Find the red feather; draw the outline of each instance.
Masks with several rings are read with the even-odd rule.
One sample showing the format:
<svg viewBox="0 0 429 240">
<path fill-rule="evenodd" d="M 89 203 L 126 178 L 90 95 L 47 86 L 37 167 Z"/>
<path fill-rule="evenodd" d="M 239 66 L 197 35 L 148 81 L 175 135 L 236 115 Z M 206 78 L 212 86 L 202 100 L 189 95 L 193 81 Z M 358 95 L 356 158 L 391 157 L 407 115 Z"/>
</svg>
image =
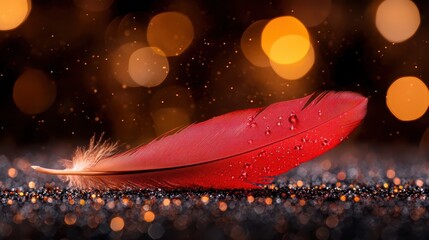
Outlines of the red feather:
<svg viewBox="0 0 429 240">
<path fill-rule="evenodd" d="M 88 150 L 78 149 L 73 160 L 66 162 L 66 170 L 56 170 L 33 166 L 36 171 L 51 174 L 66 175 L 71 187 L 86 188 L 122 188 L 126 187 L 143 188 L 248 188 L 257 188 L 272 181 L 273 177 L 289 170 L 327 151 L 343 141 L 361 121 L 366 113 L 367 98 L 355 93 L 347 92 L 325 92 L 319 95 L 314 94 L 300 99 L 276 103 L 264 108 L 249 109 L 228 113 L 197 124 L 191 125 L 177 133 L 155 140 L 148 144 L 126 152 L 112 155 L 115 146 L 102 141 L 95 143 L 93 138 Z"/>
</svg>

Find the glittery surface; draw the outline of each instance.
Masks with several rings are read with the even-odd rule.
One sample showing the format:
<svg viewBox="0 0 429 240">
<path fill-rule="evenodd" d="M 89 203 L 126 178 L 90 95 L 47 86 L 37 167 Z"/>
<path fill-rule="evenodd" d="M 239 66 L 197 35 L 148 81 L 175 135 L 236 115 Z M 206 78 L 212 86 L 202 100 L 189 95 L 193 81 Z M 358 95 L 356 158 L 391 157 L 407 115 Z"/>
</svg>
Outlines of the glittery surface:
<svg viewBox="0 0 429 240">
<path fill-rule="evenodd" d="M 132 189 L 104 191 L 67 189 L 65 184 L 55 177 L 37 174 L 29 168 L 29 159 L 22 158 L 11 161 L 3 156 L 0 167 L 1 176 L 0 209 L 2 216 L 0 220 L 0 238 L 74 239 L 79 238 L 108 239 L 187 239 L 191 238 L 206 239 L 350 239 L 354 238 L 367 239 L 424 238 L 429 232 L 428 203 L 427 199 L 429 179 L 427 175 L 429 164 L 424 161 L 424 156 L 412 149 L 393 151 L 391 147 L 371 152 L 372 147 L 345 145 L 280 177 L 272 184 L 261 190 L 197 190 L 181 189 L 165 191 L 161 189 L 147 190 Z M 43 162 L 43 157 L 38 156 L 35 161 Z"/>
</svg>

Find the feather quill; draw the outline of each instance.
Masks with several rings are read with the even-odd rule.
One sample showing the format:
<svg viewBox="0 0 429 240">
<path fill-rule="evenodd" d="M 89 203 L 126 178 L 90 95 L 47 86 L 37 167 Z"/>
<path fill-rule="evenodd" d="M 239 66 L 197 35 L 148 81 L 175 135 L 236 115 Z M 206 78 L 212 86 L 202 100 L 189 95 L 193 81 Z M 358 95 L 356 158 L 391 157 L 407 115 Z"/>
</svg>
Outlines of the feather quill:
<svg viewBox="0 0 429 240">
<path fill-rule="evenodd" d="M 155 140 L 150 143 L 122 153 L 115 154 L 116 145 L 92 138 L 88 149 L 79 148 L 71 161 L 66 161 L 64 170 L 49 169 L 37 166 L 32 166 L 36 171 L 49 174 L 64 175 L 70 187 L 102 189 L 133 188 L 242 188 L 246 189 L 257 188 L 270 183 L 274 177 L 287 171 L 329 150 L 344 140 L 359 124 L 366 114 L 367 99 L 359 94 L 348 92 L 324 92 L 298 99 L 276 103 L 264 108 L 246 109 L 225 114 L 200 123 L 194 124 L 176 133 Z"/>
</svg>

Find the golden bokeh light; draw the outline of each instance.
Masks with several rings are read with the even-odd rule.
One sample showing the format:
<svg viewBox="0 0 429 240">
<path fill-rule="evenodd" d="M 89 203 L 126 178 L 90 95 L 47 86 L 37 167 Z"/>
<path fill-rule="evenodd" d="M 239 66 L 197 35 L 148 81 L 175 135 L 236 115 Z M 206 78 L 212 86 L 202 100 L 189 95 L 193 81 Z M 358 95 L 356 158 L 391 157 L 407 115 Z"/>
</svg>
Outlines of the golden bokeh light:
<svg viewBox="0 0 429 240">
<path fill-rule="evenodd" d="M 295 63 L 301 60 L 306 56 L 309 51 L 309 40 L 299 35 L 287 35 L 280 38 L 276 41 L 272 45 L 270 53 L 270 57 L 273 62 L 280 64 L 290 64 Z"/>
<path fill-rule="evenodd" d="M 205 195 L 201 197 L 201 200 L 203 204 L 208 204 L 210 200 L 209 196 Z"/>
<path fill-rule="evenodd" d="M 125 222 L 123 218 L 119 217 L 116 217 L 112 218 L 112 219 L 110 223 L 110 228 L 114 231 L 120 231 L 124 228 L 125 224 Z"/>
<path fill-rule="evenodd" d="M 73 225 L 75 224 L 77 220 L 77 216 L 75 214 L 71 213 L 67 213 L 64 218 L 64 222 L 68 225 Z"/>
<path fill-rule="evenodd" d="M 56 95 L 56 88 L 54 82 L 50 80 L 48 76 L 43 72 L 39 70 L 31 69 L 27 69 L 16 81 L 13 90 L 13 98 L 18 108 L 23 112 L 30 115 L 37 114 L 42 112 L 48 109 L 53 103 L 55 99 Z"/>
<path fill-rule="evenodd" d="M 17 169 L 13 168 L 9 168 L 8 171 L 8 175 L 10 178 L 14 178 L 17 177 L 18 173 Z"/>
<path fill-rule="evenodd" d="M 288 16 L 282 16 L 274 19 L 267 23 L 262 32 L 261 39 L 261 44 L 263 50 L 270 60 L 280 64 L 288 64 L 296 62 L 303 58 L 308 53 L 310 46 L 309 34 L 306 28 L 299 20 L 294 17 Z M 283 39 L 290 35 L 296 35 L 301 36 L 298 45 L 292 45 L 297 43 L 297 38 L 294 37 Z M 277 41 L 276 50 L 271 49 Z M 275 52 L 281 48 L 281 53 Z M 291 50 L 292 48 L 292 52 L 287 52 Z"/>
<path fill-rule="evenodd" d="M 143 215 L 143 217 L 144 221 L 149 222 L 153 222 L 155 219 L 155 214 L 151 211 L 146 211 Z"/>
<path fill-rule="evenodd" d="M 74 0 L 74 3 L 80 8 L 84 10 L 96 12 L 103 11 L 107 10 L 112 4 L 115 1 L 113 0 Z"/>
<path fill-rule="evenodd" d="M 121 84 L 130 87 L 139 87 L 140 85 L 135 82 L 131 77 L 128 70 L 130 57 L 132 53 L 145 46 L 143 44 L 138 42 L 134 43 L 130 42 L 122 45 L 111 54 L 110 55 L 110 68 L 112 72 L 113 78 Z"/>
<path fill-rule="evenodd" d="M 132 80 L 136 83 L 141 86 L 148 87 L 152 87 L 156 86 L 160 84 L 164 81 L 168 74 L 169 70 L 169 64 L 167 58 L 163 55 L 161 49 L 154 47 L 145 47 L 139 49 L 132 53 L 129 59 L 128 70 L 130 76 Z"/>
<path fill-rule="evenodd" d="M 8 30 L 15 29 L 25 21 L 31 10 L 31 0 L 0 0 L 0 30 Z"/>
<path fill-rule="evenodd" d="M 185 15 L 181 13 L 177 12 L 165 12 L 157 15 L 152 18 L 149 23 L 147 30 L 147 38 L 148 42 L 151 46 L 159 48 L 168 56 L 177 56 L 187 49 L 191 43 L 194 37 L 194 30 L 193 25 L 190 19 Z"/>
<path fill-rule="evenodd" d="M 307 27 L 312 27 L 320 25 L 328 16 L 331 10 L 332 2 L 331 0 L 290 0 L 291 8 L 293 11 L 294 16 L 301 20 Z"/>
<path fill-rule="evenodd" d="M 273 61 L 270 62 L 272 68 L 277 75 L 284 79 L 289 80 L 296 80 L 301 78 L 308 73 L 314 64 L 315 60 L 315 54 L 312 45 L 310 45 L 310 48 L 306 55 L 302 59 L 297 62 L 290 64 L 279 64 Z"/>
<path fill-rule="evenodd" d="M 420 16 L 419 11 L 417 7 L 412 1 L 408 0 L 384 0 L 379 6 L 376 13 L 376 18 L 375 20 L 376 26 L 381 35 L 389 41 L 395 43 L 402 42 L 412 37 L 417 30 L 420 24 Z"/>
<path fill-rule="evenodd" d="M 218 206 L 219 210 L 223 212 L 227 210 L 228 208 L 228 206 L 226 202 L 222 201 L 221 200 L 218 204 Z"/>
<path fill-rule="evenodd" d="M 251 24 L 244 32 L 242 36 L 240 45 L 243 53 L 247 60 L 251 62 L 254 65 L 260 67 L 269 67 L 270 63 L 269 59 L 262 49 L 261 42 L 261 35 L 263 30 L 265 26 L 268 22 L 268 20 L 260 20 Z"/>
<path fill-rule="evenodd" d="M 165 199 L 164 198 L 162 202 L 163 206 L 165 206 L 166 207 L 170 205 L 171 201 L 170 199 L 166 198 Z"/>
<path fill-rule="evenodd" d="M 411 76 L 402 77 L 394 81 L 390 86 L 387 92 L 386 99 L 386 104 L 390 111 L 394 116 L 400 120 L 405 121 L 410 121 L 415 120 L 421 117 L 426 111 L 428 107 L 429 103 L 429 94 L 428 89 L 424 82 L 418 78 Z"/>
<path fill-rule="evenodd" d="M 30 189 L 34 189 L 36 187 L 36 183 L 34 181 L 30 181 L 28 184 L 28 186 Z"/>
</svg>

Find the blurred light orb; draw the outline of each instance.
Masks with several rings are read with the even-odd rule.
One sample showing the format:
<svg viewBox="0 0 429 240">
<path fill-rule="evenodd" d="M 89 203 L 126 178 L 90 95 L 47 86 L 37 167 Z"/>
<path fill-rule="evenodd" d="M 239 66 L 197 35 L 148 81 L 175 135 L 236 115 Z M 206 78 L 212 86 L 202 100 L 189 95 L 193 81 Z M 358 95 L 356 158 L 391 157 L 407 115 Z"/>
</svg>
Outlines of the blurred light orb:
<svg viewBox="0 0 429 240">
<path fill-rule="evenodd" d="M 75 214 L 71 213 L 67 213 L 64 218 L 64 220 L 65 224 L 69 225 L 73 225 L 75 224 L 77 220 L 77 216 Z"/>
<path fill-rule="evenodd" d="M 24 22 L 29 14 L 31 9 L 31 0 L 0 0 L 0 30 L 4 31 L 14 29 L 16 28 Z"/>
<path fill-rule="evenodd" d="M 114 217 L 113 219 L 112 217 L 110 224 L 110 228 L 114 231 L 120 231 L 124 228 L 125 224 L 125 222 L 123 218 L 119 217 Z"/>
<path fill-rule="evenodd" d="M 13 92 L 13 98 L 15 103 L 20 110 L 25 113 L 30 115 L 37 114 L 43 112 L 49 108 L 53 103 L 55 99 L 56 95 L 56 87 L 53 81 L 51 81 L 47 75 L 43 72 L 39 70 L 32 69 L 28 69 L 16 80 L 14 85 Z"/>
<path fill-rule="evenodd" d="M 293 0 L 290 2 L 293 12 L 294 16 L 295 16 L 302 21 L 304 25 L 308 27 L 312 27 L 320 25 L 329 15 L 331 10 L 332 2 L 331 0 Z"/>
<path fill-rule="evenodd" d="M 17 177 L 18 173 L 17 169 L 13 168 L 9 168 L 8 171 L 8 175 L 10 178 L 14 178 Z"/>
<path fill-rule="evenodd" d="M 84 10 L 95 12 L 105 11 L 106 10 L 111 6 L 114 1 L 115 0 L 74 0 L 74 3 L 80 8 Z"/>
<path fill-rule="evenodd" d="M 301 78 L 308 73 L 314 64 L 315 60 L 315 53 L 313 48 L 310 44 L 310 49 L 307 53 L 302 59 L 297 62 L 289 64 L 280 64 L 273 61 L 270 62 L 272 68 L 277 75 L 284 79 L 289 80 L 296 80 Z"/>
<path fill-rule="evenodd" d="M 280 38 L 274 42 L 271 48 L 270 55 L 271 59 L 275 62 L 279 64 L 290 64 L 295 63 L 303 59 L 309 51 L 308 46 L 309 48 L 309 40 L 299 35 L 287 35 Z M 305 53 L 305 55 L 301 54 Z"/>
<path fill-rule="evenodd" d="M 390 111 L 394 116 L 400 120 L 405 121 L 410 121 L 415 120 L 421 117 L 426 111 L 429 105 L 429 92 L 427 87 L 423 81 L 418 78 L 411 76 L 402 77 L 394 81 L 390 86 L 387 92 L 386 99 L 386 103 Z"/>
<path fill-rule="evenodd" d="M 243 53 L 247 60 L 252 64 L 259 67 L 269 67 L 270 63 L 269 59 L 262 49 L 261 42 L 261 35 L 263 30 L 265 26 L 268 22 L 268 20 L 260 20 L 253 23 L 249 26 L 247 28 L 244 32 L 242 36 L 240 45 Z"/>
<path fill-rule="evenodd" d="M 155 219 L 155 215 L 152 211 L 148 211 L 144 213 L 143 217 L 144 221 L 149 222 L 153 222 Z"/>
<path fill-rule="evenodd" d="M 159 48 L 163 51 L 166 56 L 177 56 L 187 49 L 191 43 L 194 37 L 194 30 L 193 25 L 189 18 L 185 15 L 181 13 L 177 12 L 165 12 L 157 15 L 152 18 L 149 23 L 147 30 L 147 40 L 150 46 Z"/>
<path fill-rule="evenodd" d="M 121 84 L 130 87 L 140 87 L 140 85 L 134 81 L 131 77 L 129 73 L 129 62 L 131 54 L 141 48 L 146 46 L 141 43 L 137 42 L 131 42 L 122 45 L 113 52 L 109 57 L 110 68 L 112 72 L 113 78 Z"/>
<path fill-rule="evenodd" d="M 261 42 L 262 48 L 265 53 L 270 59 L 270 60 L 280 64 L 288 64 L 296 62 L 303 58 L 306 55 L 310 48 L 309 34 L 305 26 L 297 18 L 290 16 L 284 16 L 273 19 L 268 23 L 263 30 L 261 38 Z M 290 35 L 301 36 L 299 44 L 293 45 L 297 42 L 297 38 L 295 37 L 284 39 L 276 44 L 276 49 L 273 49 L 274 44 L 280 39 Z M 280 49 L 281 53 L 275 52 Z M 292 49 L 294 50 L 291 52 L 287 52 Z"/>
<path fill-rule="evenodd" d="M 384 0 L 379 6 L 376 13 L 376 18 L 375 22 L 378 30 L 384 38 L 391 42 L 397 43 L 402 42 L 408 39 L 414 35 L 418 28 L 420 24 L 420 16 L 419 11 L 417 7 L 412 1 L 408 0 Z"/>
<path fill-rule="evenodd" d="M 130 75 L 134 82 L 141 86 L 148 87 L 153 87 L 157 86 L 163 82 L 167 76 L 169 71 L 169 65 L 168 60 L 160 49 L 155 47 L 145 47 L 139 49 L 132 53 L 129 59 L 128 70 Z"/>
</svg>

